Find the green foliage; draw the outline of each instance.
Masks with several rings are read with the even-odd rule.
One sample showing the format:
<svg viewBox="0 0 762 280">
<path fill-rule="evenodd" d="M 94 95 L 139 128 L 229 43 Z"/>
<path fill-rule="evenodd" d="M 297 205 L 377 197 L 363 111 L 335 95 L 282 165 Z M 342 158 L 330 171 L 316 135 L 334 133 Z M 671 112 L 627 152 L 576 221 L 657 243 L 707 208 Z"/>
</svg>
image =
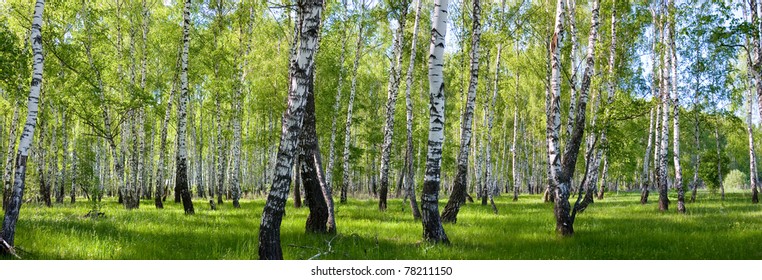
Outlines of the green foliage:
<svg viewBox="0 0 762 280">
<path fill-rule="evenodd" d="M 699 175 L 704 182 L 707 187 L 714 192 L 719 190 L 720 184 L 720 174 L 718 174 L 718 170 L 717 165 L 721 163 L 721 174 L 726 174 L 728 170 L 728 162 L 730 161 L 727 155 L 721 154 L 718 161 L 718 156 L 716 151 L 710 150 L 705 150 L 701 156 L 701 164 L 699 170 Z"/>
<path fill-rule="evenodd" d="M 72 178 L 73 182 L 77 189 L 82 189 L 89 195 L 89 204 L 91 207 L 92 212 L 96 213 L 100 212 L 102 206 L 100 197 L 102 196 L 102 190 L 99 184 L 97 175 L 95 171 L 96 161 L 97 161 L 95 152 L 93 148 L 97 143 L 96 138 L 84 136 L 86 137 L 78 137 L 74 143 L 74 159 L 76 166 L 75 173 Z M 97 217 L 97 214 L 92 217 Z"/>
<path fill-rule="evenodd" d="M 723 182 L 723 186 L 727 189 L 743 189 L 748 187 L 749 182 L 748 178 L 746 174 L 736 169 L 734 169 L 728 173 Z"/>
</svg>

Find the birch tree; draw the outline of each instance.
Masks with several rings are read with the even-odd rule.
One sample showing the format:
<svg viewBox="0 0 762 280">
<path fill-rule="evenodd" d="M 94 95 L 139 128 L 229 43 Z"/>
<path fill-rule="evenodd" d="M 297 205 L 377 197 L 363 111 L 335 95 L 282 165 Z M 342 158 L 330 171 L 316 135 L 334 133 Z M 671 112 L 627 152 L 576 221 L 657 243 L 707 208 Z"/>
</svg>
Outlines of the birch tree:
<svg viewBox="0 0 762 280">
<path fill-rule="evenodd" d="M 444 125 L 445 121 L 444 108 L 445 97 L 443 69 L 444 59 L 444 45 L 447 28 L 448 0 L 435 0 L 432 20 L 431 41 L 430 40 L 428 70 L 430 104 L 429 111 L 429 126 L 427 156 L 423 190 L 421 200 L 423 232 L 423 239 L 431 242 L 448 244 L 449 240 L 442 225 L 438 209 L 438 197 L 440 189 L 440 185 L 442 150 L 444 139 Z"/>
<path fill-rule="evenodd" d="M 550 91 L 548 103 L 548 114 L 546 133 L 550 166 L 549 183 L 555 197 L 554 213 L 556 220 L 556 231 L 563 236 L 570 236 L 574 234 L 573 225 L 578 203 L 572 213 L 569 201 L 571 186 L 571 178 L 575 170 L 577 157 L 584 132 L 585 120 L 585 114 L 590 83 L 594 66 L 594 53 L 597 37 L 598 25 L 599 1 L 595 0 L 592 5 L 591 30 L 588 40 L 587 53 L 585 60 L 586 65 L 584 71 L 573 129 L 562 157 L 559 150 L 560 114 L 560 88 L 561 84 L 560 53 L 560 39 L 563 33 L 564 11 L 564 0 L 557 0 L 554 32 L 550 42 L 551 66 L 551 76 Z"/>
<path fill-rule="evenodd" d="M 30 85 L 30 91 L 27 104 L 27 115 L 26 122 L 19 141 L 19 146 L 16 158 L 14 182 L 11 196 L 3 218 L 2 231 L 0 234 L 0 253 L 4 255 L 13 255 L 18 257 L 15 252 L 14 246 L 16 226 L 23 200 L 23 196 L 25 184 L 27 161 L 32 143 L 38 114 L 38 109 L 40 98 L 40 92 L 43 80 L 43 73 L 44 59 L 41 33 L 43 21 L 44 0 L 37 0 L 35 5 L 30 34 L 30 38 L 33 55 L 32 77 Z"/>
<path fill-rule="evenodd" d="M 291 178 L 291 172 L 299 138 L 306 105 L 306 99 L 309 89 L 310 78 L 313 70 L 315 52 L 317 48 L 323 4 L 323 0 L 299 0 L 298 3 L 300 16 L 303 20 L 303 25 L 299 40 L 300 44 L 296 58 L 294 75 L 290 82 L 291 86 L 288 99 L 288 106 L 283 115 L 283 122 L 272 185 L 263 212 L 259 232 L 259 259 L 284 259 L 280 243 L 280 227 L 289 190 Z"/>
<path fill-rule="evenodd" d="M 406 197 L 410 199 L 411 212 L 415 220 L 421 219 L 421 214 L 416 200 L 413 163 L 413 104 L 411 96 L 411 90 L 413 82 L 413 76 L 416 54 L 416 47 L 419 24 L 421 5 L 422 7 L 422 0 L 417 0 L 414 27 L 411 42 L 411 46 L 409 64 L 406 76 L 406 88 L 405 92 L 406 100 L 406 134 L 405 163 L 403 168 Z"/>
<path fill-rule="evenodd" d="M 349 158 L 350 156 L 351 134 L 354 101 L 357 85 L 357 76 L 361 55 L 362 57 L 363 37 L 363 31 L 364 25 L 363 18 L 363 14 L 361 14 L 355 51 L 355 55 L 353 64 L 351 85 L 349 98 L 347 108 L 347 114 L 345 132 L 342 165 L 343 175 L 340 193 L 340 203 L 347 203 L 347 192 L 351 185 L 351 175 Z M 364 0 L 361 7 L 362 12 L 366 9 Z"/>
<path fill-rule="evenodd" d="M 457 159 L 457 171 L 453 185 L 453 190 L 442 213 L 442 222 L 447 223 L 456 223 L 459 210 L 461 206 L 465 202 L 468 182 L 468 152 L 471 146 L 472 130 L 475 108 L 476 91 L 478 84 L 479 60 L 479 53 L 481 29 L 481 5 L 480 0 L 473 0 L 472 4 L 473 6 L 472 36 L 471 47 L 470 76 L 468 89 L 467 102 L 463 112 L 463 117 L 461 125 L 461 132 L 460 147 Z"/>
<path fill-rule="evenodd" d="M 180 97 L 178 101 L 178 117 L 176 171 L 175 188 L 180 194 L 183 204 L 184 210 L 186 214 L 194 214 L 194 209 L 189 191 L 188 176 L 188 169 L 187 162 L 188 156 L 186 144 L 187 132 L 187 111 L 186 109 L 188 101 L 188 56 L 190 40 L 189 36 L 190 14 L 190 0 L 186 0 L 183 11 L 183 47 L 181 57 L 181 71 L 180 78 L 181 88 Z"/>
<path fill-rule="evenodd" d="M 384 128 L 384 138 L 382 148 L 380 172 L 380 183 L 381 185 L 379 197 L 379 210 L 385 211 L 387 207 L 387 197 L 389 185 L 389 167 L 392 145 L 392 140 L 394 128 L 394 116 L 398 91 L 400 82 L 400 78 L 402 59 L 402 49 L 407 12 L 409 4 L 409 0 L 401 0 L 398 7 L 400 14 L 398 21 L 399 25 L 395 36 L 393 55 L 394 60 L 391 64 L 389 73 L 388 96 L 386 107 L 386 122 Z"/>
</svg>

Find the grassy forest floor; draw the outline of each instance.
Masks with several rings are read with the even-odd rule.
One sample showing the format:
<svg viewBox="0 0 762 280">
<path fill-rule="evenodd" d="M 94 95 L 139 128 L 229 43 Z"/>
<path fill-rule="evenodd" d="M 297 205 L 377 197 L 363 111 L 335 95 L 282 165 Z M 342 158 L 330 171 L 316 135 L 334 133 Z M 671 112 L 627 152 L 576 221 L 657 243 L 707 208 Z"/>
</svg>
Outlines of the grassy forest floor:
<svg viewBox="0 0 762 280">
<path fill-rule="evenodd" d="M 308 211 L 306 207 L 295 209 L 290 199 L 282 225 L 282 243 L 285 259 L 308 259 L 321 252 L 320 259 L 762 259 L 762 252 L 757 245 L 762 237 L 762 205 L 751 205 L 749 193 L 729 193 L 723 203 L 717 194 L 699 193 L 698 203 L 687 203 L 688 215 L 680 215 L 675 212 L 676 198 L 672 192 L 669 213 L 660 213 L 657 208 L 657 196 L 652 194 L 647 205 L 639 205 L 639 193 L 608 194 L 604 200 L 596 202 L 577 218 L 574 238 L 562 238 L 555 235 L 552 204 L 541 203 L 540 196 L 523 195 L 518 202 L 512 202 L 509 196 L 495 198 L 500 215 L 493 215 L 490 206 L 469 203 L 462 208 L 457 224 L 444 225 L 452 245 L 448 246 L 421 243 L 422 230 L 420 222 L 413 220 L 409 209 L 400 199 L 391 199 L 387 212 L 379 212 L 375 200 L 352 200 L 347 204 L 336 204 L 338 236 L 304 234 L 304 225 Z M 182 206 L 168 201 L 163 210 L 156 210 L 152 201 L 144 200 L 138 210 L 127 211 L 114 200 L 105 201 L 102 210 L 107 217 L 96 219 L 83 217 L 92 206 L 86 201 L 49 207 L 31 203 L 23 205 L 17 227 L 16 242 L 24 259 L 257 259 L 257 235 L 264 199 L 242 200 L 240 209 L 233 209 L 230 201 L 218 207 L 219 211 L 210 211 L 207 202 L 195 199 L 196 215 L 184 216 Z M 442 209 L 446 200 L 440 199 Z"/>
</svg>

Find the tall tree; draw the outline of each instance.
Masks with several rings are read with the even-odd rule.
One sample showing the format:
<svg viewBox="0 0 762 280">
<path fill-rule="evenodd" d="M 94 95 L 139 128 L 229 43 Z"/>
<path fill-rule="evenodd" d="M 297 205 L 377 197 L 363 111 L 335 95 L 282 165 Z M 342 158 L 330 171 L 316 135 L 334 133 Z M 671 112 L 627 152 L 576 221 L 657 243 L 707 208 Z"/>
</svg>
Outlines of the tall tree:
<svg viewBox="0 0 762 280">
<path fill-rule="evenodd" d="M 414 69 L 416 54 L 416 47 L 419 23 L 422 0 L 417 0 L 415 19 L 412 38 L 409 63 L 406 78 L 406 88 L 405 92 L 406 100 L 406 133 L 405 163 L 403 168 L 405 187 L 406 192 L 405 196 L 410 199 L 410 205 L 412 214 L 415 220 L 421 219 L 421 214 L 416 201 L 413 162 L 413 104 L 411 96 L 411 91 L 413 80 Z"/>
<path fill-rule="evenodd" d="M 409 3 L 410 0 L 402 0 L 395 3 L 399 4 L 399 17 L 398 22 L 399 24 L 393 46 L 393 56 L 394 60 L 391 63 L 389 74 L 388 93 L 388 97 L 386 107 L 386 122 L 384 128 L 384 135 L 382 149 L 380 173 L 380 183 L 381 185 L 379 197 L 379 210 L 385 211 L 387 207 L 387 197 L 389 185 L 389 166 L 392 146 L 392 142 L 394 127 L 394 119 L 397 97 L 399 88 L 402 59 L 402 50 L 404 35 L 404 31 Z"/>
<path fill-rule="evenodd" d="M 32 77 L 30 85 L 30 91 L 27 104 L 27 116 L 23 131 L 19 142 L 19 146 L 16 158 L 14 182 L 12 193 L 9 199 L 9 203 L 5 210 L 0 237 L 0 253 L 6 255 L 16 255 L 14 247 L 15 233 L 20 210 L 23 200 L 23 195 L 25 187 L 25 178 L 26 174 L 27 160 L 32 143 L 38 114 L 38 109 L 40 98 L 40 92 L 43 80 L 43 73 L 44 59 L 41 33 L 43 21 L 44 0 L 37 0 L 34 10 L 30 35 L 31 44 L 33 55 Z"/>
<path fill-rule="evenodd" d="M 587 53 L 585 59 L 586 65 L 583 74 L 583 78 L 579 94 L 576 114 L 572 132 L 561 157 L 559 144 L 560 120 L 560 89 L 561 85 L 560 52 L 560 39 L 563 33 L 564 11 L 564 0 L 557 0 L 554 32 L 550 42 L 551 66 L 551 74 L 550 93 L 548 103 L 548 116 L 546 133 L 549 157 L 551 166 L 550 170 L 549 183 L 555 197 L 554 213 L 556 220 L 556 231 L 563 236 L 571 236 L 574 232 L 573 228 L 574 218 L 577 208 L 572 212 L 569 201 L 571 186 L 571 178 L 574 173 L 579 149 L 584 132 L 585 116 L 588 94 L 594 67 L 594 57 L 598 28 L 599 0 L 594 0 L 592 7 L 591 28 L 588 40 Z"/>
<path fill-rule="evenodd" d="M 475 108 L 476 92 L 478 84 L 480 38 L 481 32 L 481 5 L 480 0 L 473 0 L 473 11 L 471 51 L 470 72 L 467 101 L 463 114 L 463 121 L 461 124 L 461 132 L 460 147 L 457 162 L 457 171 L 453 185 L 453 190 L 442 213 L 442 222 L 449 223 L 456 223 L 461 204 L 465 203 L 467 188 L 469 150 L 471 145 L 472 129 Z"/>
<path fill-rule="evenodd" d="M 188 88 L 188 56 L 190 40 L 189 34 L 190 16 L 190 0 L 186 0 L 183 11 L 183 48 L 181 56 L 181 72 L 180 76 L 181 88 L 180 96 L 178 100 L 178 118 L 176 167 L 175 190 L 180 193 L 183 204 L 184 210 L 186 214 L 194 214 L 194 209 L 190 194 L 188 180 L 188 169 L 187 162 L 188 156 L 186 144 L 187 132 L 187 105 L 189 97 Z"/>
<path fill-rule="evenodd" d="M 670 93 L 672 81 L 671 76 L 671 58 L 667 45 L 670 40 L 672 31 L 670 22 L 668 19 L 668 11 L 667 15 L 661 14 L 663 25 L 658 26 L 661 30 L 660 35 L 662 44 L 660 50 L 662 63 L 660 64 L 661 80 L 660 84 L 661 104 L 661 123 L 660 127 L 661 131 L 659 149 L 657 173 L 659 196 L 659 211 L 667 211 L 669 206 L 668 189 L 667 164 L 668 160 L 667 156 L 669 135 L 669 109 Z"/>
<path fill-rule="evenodd" d="M 677 21 L 677 16 L 673 0 L 668 0 L 668 22 L 672 22 L 672 29 L 670 32 L 671 36 L 669 38 L 668 46 L 670 58 L 672 62 L 671 67 L 671 74 L 675 81 L 672 84 L 672 88 L 671 89 L 674 95 L 673 101 L 673 151 L 673 156 L 675 175 L 674 185 L 677 192 L 677 211 L 684 214 L 686 211 L 685 204 L 684 191 L 682 183 L 682 170 L 680 160 L 680 138 L 679 115 L 680 108 L 679 103 L 679 93 L 677 89 L 677 57 L 676 55 L 677 49 L 675 45 L 675 33 L 674 28 Z"/>
<path fill-rule="evenodd" d="M 443 68 L 445 39 L 447 28 L 448 0 L 435 0 L 432 20 L 431 41 L 430 39 L 428 71 L 430 104 L 429 111 L 429 129 L 426 168 L 421 203 L 422 213 L 423 235 L 424 240 L 436 243 L 450 243 L 442 225 L 438 208 L 438 196 L 440 191 L 442 151 L 444 139 L 444 127 L 445 121 L 444 108 L 445 98 Z"/>
<path fill-rule="evenodd" d="M 284 259 L 280 243 L 280 227 L 289 190 L 293 163 L 297 148 L 298 139 L 302 129 L 302 123 L 305 112 L 306 100 L 312 75 L 315 53 L 318 43 L 320 22 L 322 18 L 323 0 L 298 0 L 298 4 L 300 16 L 303 20 L 303 25 L 299 40 L 300 44 L 296 59 L 294 75 L 291 81 L 291 87 L 288 98 L 288 106 L 283 115 L 283 122 L 272 186 L 269 193 L 263 212 L 259 232 L 259 259 Z"/>
<path fill-rule="evenodd" d="M 360 14 L 358 36 L 357 36 L 355 55 L 353 65 L 350 92 L 347 109 L 347 115 L 345 131 L 342 165 L 343 175 L 340 193 L 340 203 L 347 203 L 347 192 L 351 185 L 351 179 L 350 164 L 349 160 L 350 156 L 351 135 L 351 131 L 353 116 L 353 109 L 357 84 L 358 71 L 362 50 L 364 40 L 363 35 L 364 22 L 363 21 L 363 14 Z M 365 10 L 364 0 L 361 7 L 361 11 Z"/>
</svg>

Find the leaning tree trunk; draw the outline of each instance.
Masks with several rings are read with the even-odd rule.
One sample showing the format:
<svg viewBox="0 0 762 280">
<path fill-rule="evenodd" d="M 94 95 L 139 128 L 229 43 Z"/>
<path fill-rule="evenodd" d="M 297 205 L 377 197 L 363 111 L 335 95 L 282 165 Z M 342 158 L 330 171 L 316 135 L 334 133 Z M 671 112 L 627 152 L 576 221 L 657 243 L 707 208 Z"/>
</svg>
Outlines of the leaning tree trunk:
<svg viewBox="0 0 762 280">
<path fill-rule="evenodd" d="M 344 145 L 342 163 L 342 183 L 340 193 L 340 203 L 347 203 L 347 192 L 351 185 L 351 176 L 349 159 L 350 155 L 351 129 L 353 114 L 353 107 L 355 96 L 357 75 L 360 59 L 362 54 L 363 38 L 363 30 L 362 15 L 358 33 L 358 37 L 356 43 L 356 50 L 353 65 L 350 93 L 347 110 L 347 115 L 345 131 Z"/>
<path fill-rule="evenodd" d="M 281 136 L 272 186 L 263 211 L 259 232 L 259 259 L 284 259 L 280 243 L 280 227 L 288 194 L 291 177 L 291 172 L 304 116 L 310 79 L 313 69 L 315 51 L 317 47 L 323 2 L 319 0 L 300 0 L 300 15 L 304 21 L 300 38 L 300 45 L 295 66 L 295 72 L 293 78 L 290 82 L 292 84 L 288 99 L 288 105 L 283 117 Z"/>
<path fill-rule="evenodd" d="M 473 0 L 473 12 L 472 33 L 470 71 L 470 76 L 466 106 L 464 108 L 463 116 L 461 126 L 461 132 L 460 147 L 457 160 L 457 171 L 450 196 L 447 204 L 442 212 L 442 223 L 456 223 L 458 213 L 462 204 L 465 203 L 467 188 L 469 151 L 471 144 L 473 119 L 476 95 L 476 91 L 478 84 L 480 39 L 481 29 L 481 7 L 480 0 Z"/>
<path fill-rule="evenodd" d="M 155 190 L 155 205 L 157 209 L 163 209 L 163 199 L 164 197 L 166 169 L 169 166 L 167 154 L 167 140 L 168 124 L 169 124 L 174 96 L 176 89 L 176 83 L 179 73 L 176 72 L 173 78 L 170 92 L 164 102 L 166 106 L 163 119 L 161 123 L 160 140 L 159 156 L 156 173 Z M 180 64 L 180 60 L 178 58 L 175 69 L 179 68 Z"/>
<path fill-rule="evenodd" d="M 413 128 L 413 105 L 411 95 L 411 89 L 413 81 L 413 76 L 416 54 L 417 33 L 419 25 L 420 13 L 422 4 L 422 0 L 417 0 L 415 20 L 413 30 L 409 64 L 406 76 L 406 88 L 405 92 L 406 100 L 406 134 L 405 164 L 403 168 L 405 187 L 405 197 L 410 199 L 410 205 L 412 214 L 415 220 L 421 219 L 421 215 L 416 198 L 415 191 L 413 160 L 413 138 L 412 134 Z"/>
<path fill-rule="evenodd" d="M 300 146 L 300 153 L 299 157 L 302 185 L 305 191 L 305 197 L 310 211 L 306 223 L 306 228 L 307 232 L 321 233 L 335 233 L 336 231 L 332 196 L 328 188 L 324 177 L 321 157 L 316 129 L 316 122 L 314 84 L 314 78 L 311 76 L 309 80 L 307 96 L 307 102 L 304 115 L 301 134 L 299 142 Z M 314 75 L 314 68 L 309 71 Z"/>
<path fill-rule="evenodd" d="M 443 70 L 445 37 L 447 28 L 448 0 L 435 0 L 432 21 L 431 39 L 428 69 L 430 99 L 429 116 L 430 116 L 426 168 L 422 197 L 421 197 L 423 236 L 424 240 L 431 242 L 448 244 L 449 240 L 442 225 L 438 209 L 438 197 L 440 189 L 440 185 L 442 150 L 444 138 L 445 111 L 444 113 L 445 98 Z"/>
<path fill-rule="evenodd" d="M 393 56 L 395 59 L 392 63 L 389 71 L 388 96 L 386 107 L 386 122 L 384 128 L 384 135 L 382 147 L 380 174 L 380 183 L 381 185 L 379 197 L 379 210 L 385 211 L 387 207 L 387 197 L 389 186 L 389 165 L 391 153 L 394 128 L 394 118 L 398 91 L 400 82 L 400 78 L 402 59 L 402 48 L 404 36 L 404 30 L 409 2 L 409 0 L 402 0 L 401 7 L 400 16 L 398 20 L 399 25 L 395 39 Z"/>
<path fill-rule="evenodd" d="M 44 0 L 37 0 L 35 6 L 30 35 L 30 40 L 32 43 L 33 61 L 32 78 L 30 86 L 30 93 L 28 98 L 26 122 L 20 139 L 19 146 L 16 158 L 14 182 L 12 193 L 3 219 L 2 228 L 0 235 L 0 254 L 7 255 L 15 255 L 14 244 L 16 225 L 23 200 L 23 196 L 25 185 L 26 167 L 28 155 L 33 139 L 37 119 L 40 96 L 40 92 L 43 80 L 43 68 L 44 62 L 41 29 L 43 23 L 42 19 L 44 6 Z"/>
<path fill-rule="evenodd" d="M 180 78 L 181 84 L 181 88 L 180 97 L 178 101 L 178 116 L 177 143 L 176 172 L 175 187 L 176 191 L 180 193 L 185 213 L 188 214 L 194 214 L 194 209 L 189 191 L 188 176 L 187 172 L 188 170 L 187 162 L 188 156 L 186 144 L 187 132 L 187 111 L 186 109 L 189 97 L 188 88 L 188 57 L 190 38 L 189 39 L 190 11 L 190 0 L 186 0 L 184 8 L 183 19 L 183 48 L 181 56 L 181 74 Z"/>
</svg>

